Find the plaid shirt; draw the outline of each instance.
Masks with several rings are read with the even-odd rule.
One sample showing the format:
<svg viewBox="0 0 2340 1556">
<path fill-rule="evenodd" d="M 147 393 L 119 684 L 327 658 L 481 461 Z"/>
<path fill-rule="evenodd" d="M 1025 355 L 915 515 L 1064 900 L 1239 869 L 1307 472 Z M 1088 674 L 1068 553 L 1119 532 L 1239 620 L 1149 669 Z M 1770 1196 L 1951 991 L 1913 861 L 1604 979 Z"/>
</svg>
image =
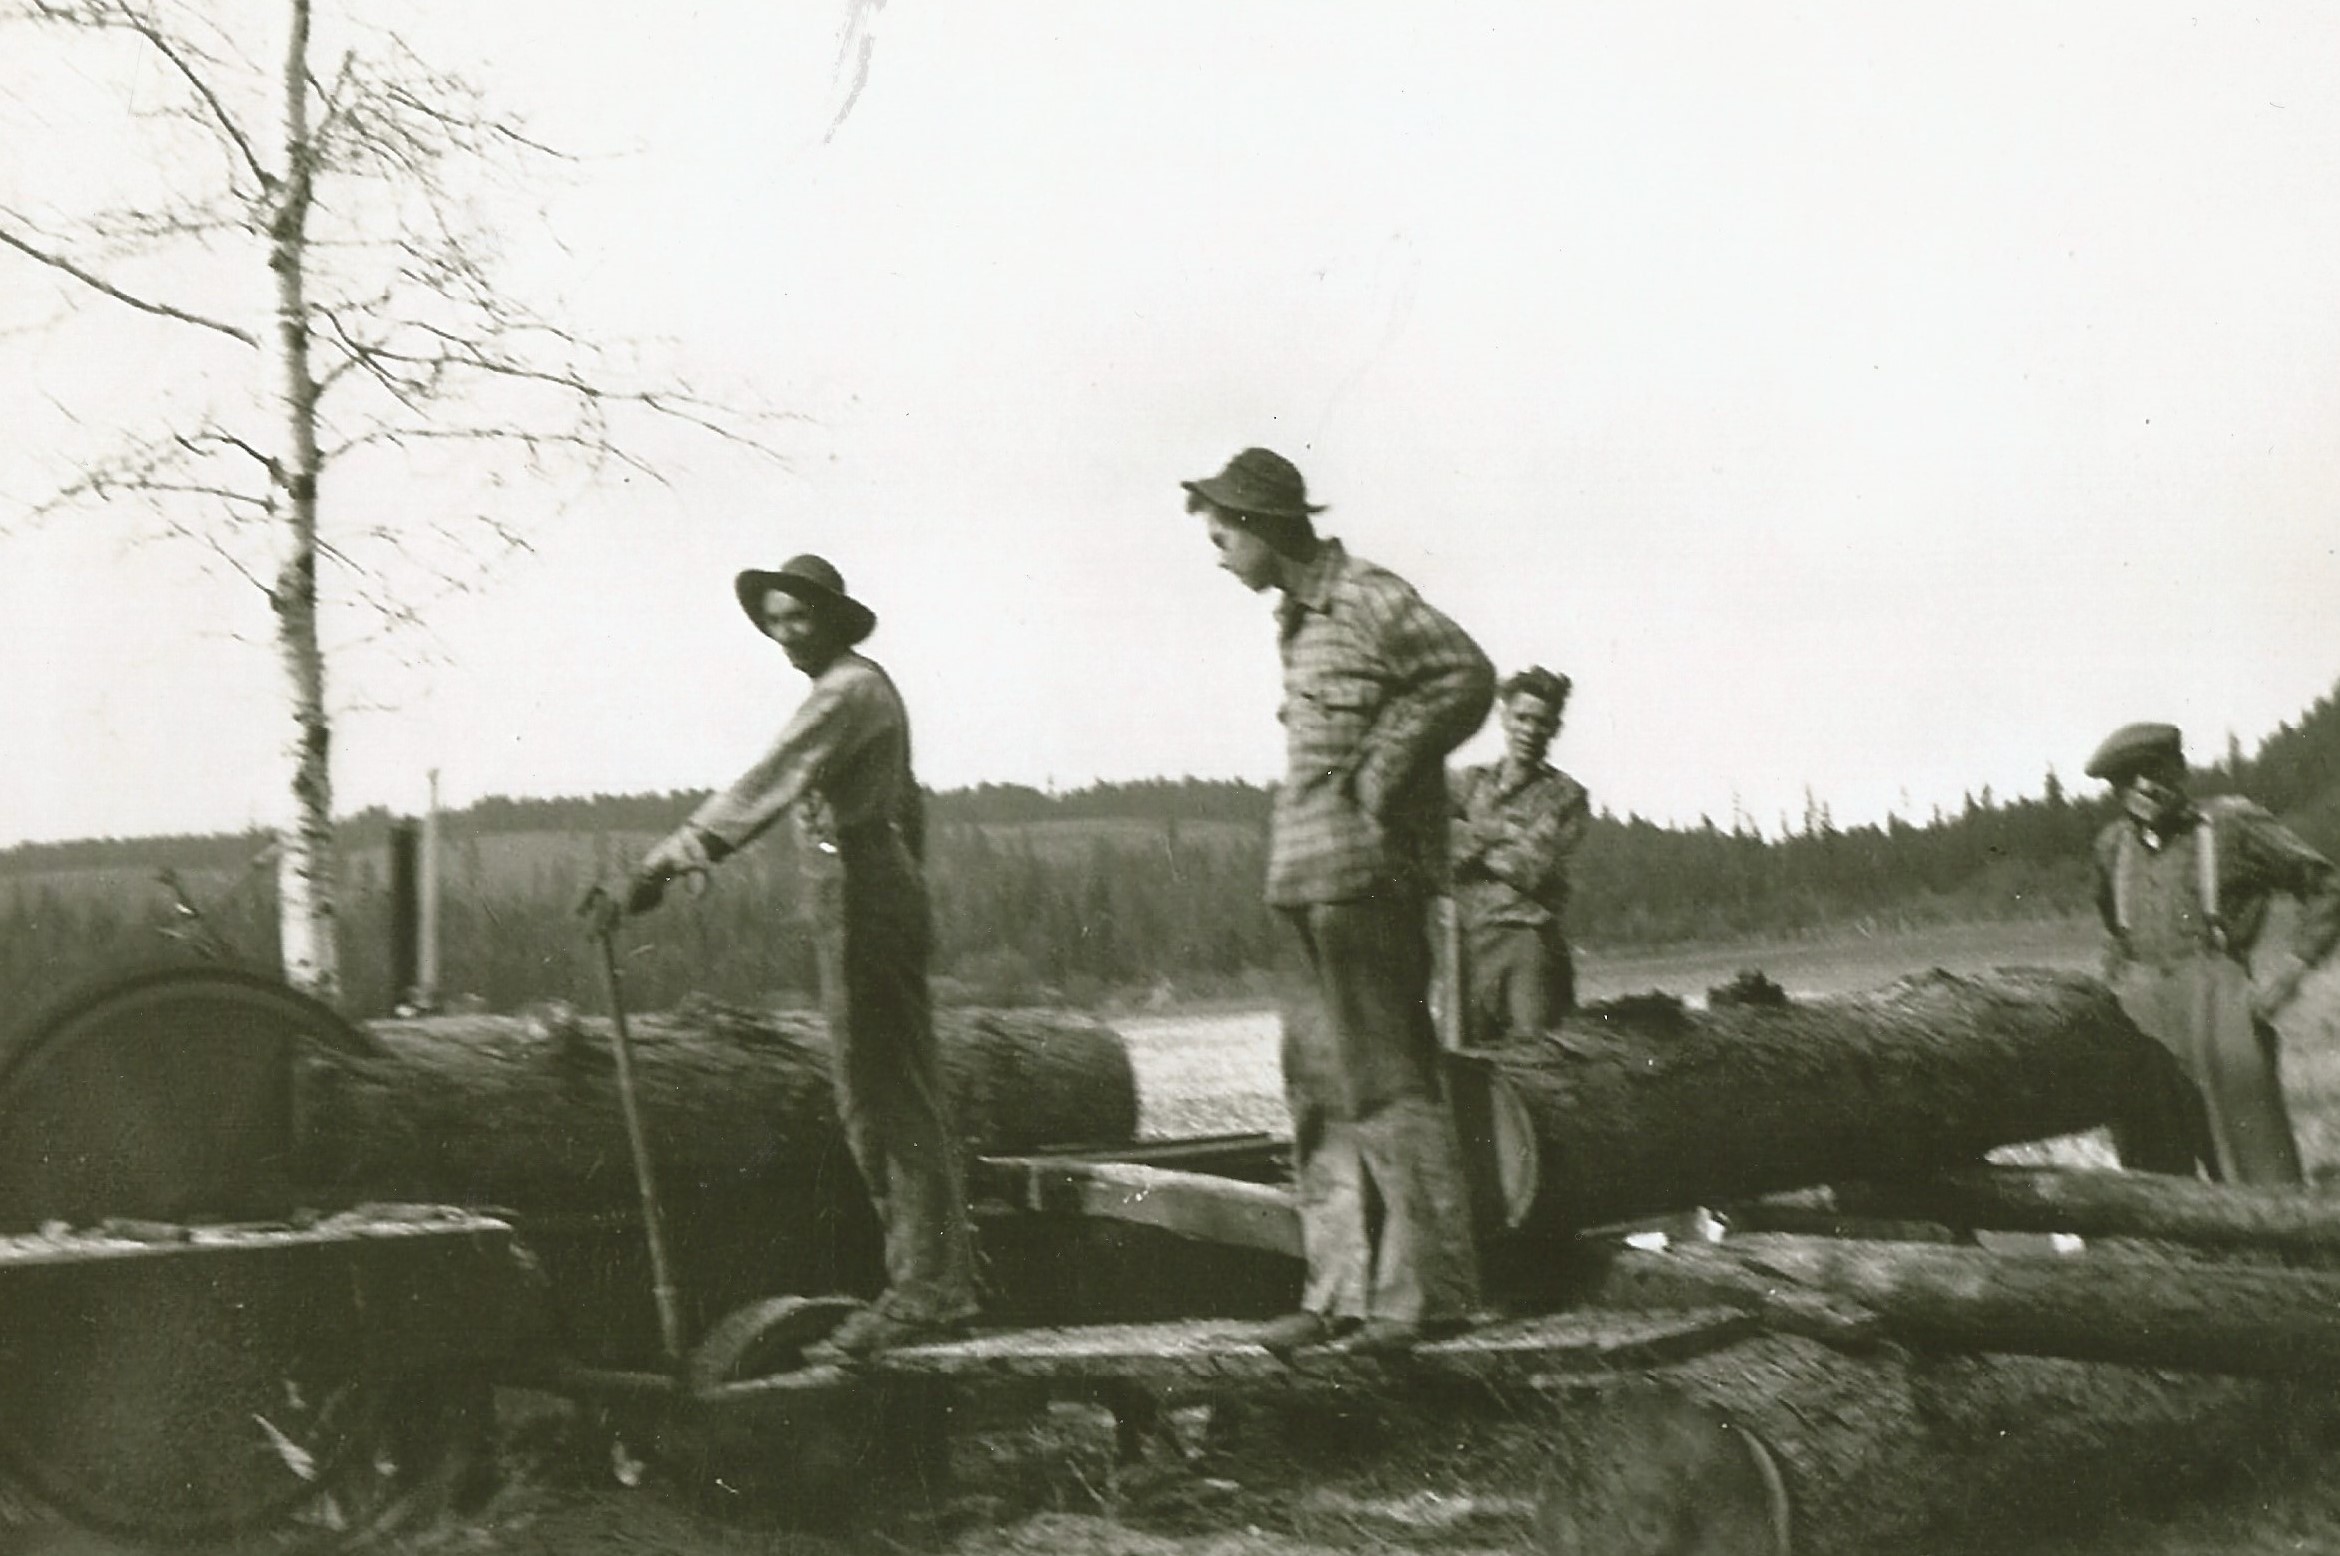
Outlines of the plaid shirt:
<svg viewBox="0 0 2340 1556">
<path fill-rule="evenodd" d="M 1393 573 L 1348 556 L 1338 540 L 1326 539 L 1281 601 L 1278 612 L 1285 695 L 1280 714 L 1287 737 L 1287 778 L 1276 790 L 1266 898 L 1276 907 L 1354 900 L 1387 888 L 1426 893 L 1444 886 L 1447 807 L 1443 759 L 1482 722 L 1492 702 L 1494 675 L 1489 660 L 1466 634 Z"/>
<path fill-rule="evenodd" d="M 1559 922 L 1568 895 L 1566 865 L 1590 826 L 1588 791 L 1572 777 L 1542 764 L 1509 784 L 1504 761 L 1465 768 L 1455 780 L 1453 859 L 1456 895 L 1467 923 L 1541 927 Z"/>
<path fill-rule="evenodd" d="M 848 651 L 823 670 L 768 752 L 729 787 L 702 803 L 685 824 L 700 834 L 718 859 L 746 845 L 794 807 L 799 840 L 821 851 L 833 852 L 840 833 L 891 822 L 915 856 L 923 852 L 923 800 L 911 770 L 907 715 L 889 676 L 872 660 Z"/>
</svg>

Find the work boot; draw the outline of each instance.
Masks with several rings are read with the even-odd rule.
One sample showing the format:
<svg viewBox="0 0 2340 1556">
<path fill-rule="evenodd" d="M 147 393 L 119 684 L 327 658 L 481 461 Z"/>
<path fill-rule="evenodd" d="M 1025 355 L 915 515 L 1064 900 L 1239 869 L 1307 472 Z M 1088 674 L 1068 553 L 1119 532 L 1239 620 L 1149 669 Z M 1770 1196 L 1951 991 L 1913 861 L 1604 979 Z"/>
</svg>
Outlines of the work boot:
<svg viewBox="0 0 2340 1556">
<path fill-rule="evenodd" d="M 1330 1344 L 1357 1325 L 1358 1320 L 1303 1310 L 1270 1321 L 1258 1327 L 1248 1338 L 1277 1357 L 1286 1357 L 1302 1349 Z"/>
<path fill-rule="evenodd" d="M 1400 1355 L 1410 1352 L 1415 1346 L 1459 1334 L 1470 1326 L 1469 1319 L 1457 1316 L 1407 1321 L 1381 1318 L 1368 1319 L 1332 1344 L 1330 1350 L 1342 1355 L 1371 1358 Z"/>
<path fill-rule="evenodd" d="M 878 1301 L 849 1315 L 826 1339 L 805 1349 L 806 1361 L 821 1365 L 849 1365 L 885 1351 L 962 1337 L 971 1326 L 972 1314 L 940 1319 L 906 1313 L 882 1297 Z"/>
</svg>

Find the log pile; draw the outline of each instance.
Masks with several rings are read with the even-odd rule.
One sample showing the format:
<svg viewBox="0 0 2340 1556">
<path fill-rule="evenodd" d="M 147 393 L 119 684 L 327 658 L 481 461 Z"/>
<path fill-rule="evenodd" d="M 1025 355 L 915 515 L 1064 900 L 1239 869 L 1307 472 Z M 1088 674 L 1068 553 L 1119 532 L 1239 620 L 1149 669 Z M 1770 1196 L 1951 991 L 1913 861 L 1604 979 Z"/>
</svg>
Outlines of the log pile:
<svg viewBox="0 0 2340 1556">
<path fill-rule="evenodd" d="M 1475 1145 L 1504 1201 L 1503 1221 L 1520 1236 L 1560 1239 L 1583 1227 L 1821 1183 L 1918 1177 L 1975 1162 L 2000 1145 L 2081 1132 L 2124 1116 L 2151 1077 L 2170 1063 L 2164 1051 L 2135 1028 L 2097 980 L 2070 973 L 2008 968 L 1982 975 L 1918 974 L 1871 993 L 1795 1003 L 1722 1005 L 1700 1012 L 1658 996 L 1591 1006 L 1550 1039 L 1460 1060 L 1466 1134 L 1475 1078 L 1493 1090 Z"/>
<path fill-rule="evenodd" d="M 383 1200 L 452 1203 L 506 1211 L 546 1266 L 570 1350 L 592 1362 L 639 1366 L 655 1361 L 659 1331 L 606 1022 L 561 1011 L 534 1017 L 454 1017 L 374 1023 L 372 1053 L 303 1052 L 293 1076 L 297 1181 L 309 1203 L 331 1206 Z M 837 1124 L 823 1023 L 810 1014 L 753 1012 L 702 1001 L 633 1020 L 635 1081 L 663 1198 L 669 1245 L 688 1332 L 695 1335 L 741 1304 L 782 1293 L 873 1292 L 883 1284 L 878 1226 Z M 937 1020 L 952 1120 L 972 1151 L 1023 1151 L 1054 1144 L 1127 1144 L 1137 1129 L 1136 1087 L 1125 1048 L 1111 1030 L 1066 1012 L 943 1010 Z"/>
</svg>

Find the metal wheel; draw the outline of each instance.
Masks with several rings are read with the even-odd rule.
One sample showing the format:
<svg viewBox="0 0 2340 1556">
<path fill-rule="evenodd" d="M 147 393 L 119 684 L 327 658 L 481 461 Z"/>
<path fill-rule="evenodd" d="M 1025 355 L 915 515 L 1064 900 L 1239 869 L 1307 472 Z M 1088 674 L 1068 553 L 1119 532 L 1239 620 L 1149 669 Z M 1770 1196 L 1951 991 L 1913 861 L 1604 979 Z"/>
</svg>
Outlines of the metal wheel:
<svg viewBox="0 0 2340 1556">
<path fill-rule="evenodd" d="M 57 1513 L 116 1542 L 56 1548 L 282 1549 L 330 1543 L 406 1507 L 416 1491 L 450 1480 L 449 1462 L 474 1435 L 475 1391 L 370 1373 L 348 1341 L 347 1293 L 311 1289 L 284 1260 L 55 1263 L 0 1272 L 0 1473 Z M 0 1066 L 0 1233 L 33 1233 L 45 1226 L 268 1220 L 295 1207 L 293 1066 L 305 1046 L 364 1051 L 370 1042 L 326 1007 L 256 975 L 218 966 L 148 970 L 69 1000 L 25 1029 Z"/>
</svg>

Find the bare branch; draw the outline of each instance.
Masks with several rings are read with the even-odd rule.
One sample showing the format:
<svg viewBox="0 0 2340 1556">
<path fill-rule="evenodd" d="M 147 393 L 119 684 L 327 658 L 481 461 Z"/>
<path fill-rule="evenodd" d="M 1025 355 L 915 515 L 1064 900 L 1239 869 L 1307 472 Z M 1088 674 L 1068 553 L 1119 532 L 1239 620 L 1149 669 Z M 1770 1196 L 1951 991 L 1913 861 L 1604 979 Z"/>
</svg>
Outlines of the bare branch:
<svg viewBox="0 0 2340 1556">
<path fill-rule="evenodd" d="M 171 305 L 136 296 L 99 277 L 68 258 L 40 249 L 6 225 L 0 225 L 0 243 L 68 276 L 95 291 L 125 305 L 150 314 L 211 330 L 248 346 L 257 347 L 258 341 L 252 334 L 236 326 L 189 312 Z"/>
<path fill-rule="evenodd" d="M 44 19 L 134 33 L 144 39 L 181 77 L 203 105 L 209 123 L 233 145 L 241 162 L 265 190 L 274 186 L 275 178 L 258 158 L 252 142 L 218 96 L 208 78 L 194 65 L 198 56 L 189 44 L 170 35 L 155 16 L 122 0 L 96 3 L 84 11 L 58 4 L 53 0 L 35 0 L 34 13 Z"/>
</svg>

